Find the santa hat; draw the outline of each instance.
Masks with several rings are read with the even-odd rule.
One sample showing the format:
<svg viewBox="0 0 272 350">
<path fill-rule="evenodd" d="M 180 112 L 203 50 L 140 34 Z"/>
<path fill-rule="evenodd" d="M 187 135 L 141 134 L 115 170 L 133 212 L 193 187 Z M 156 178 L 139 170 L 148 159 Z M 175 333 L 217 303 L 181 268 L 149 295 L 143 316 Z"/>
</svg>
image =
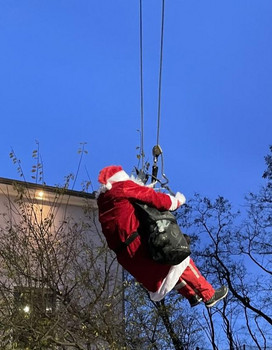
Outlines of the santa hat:
<svg viewBox="0 0 272 350">
<path fill-rule="evenodd" d="M 101 187 L 102 191 L 110 190 L 112 187 L 112 183 L 116 182 L 129 180 L 129 177 L 127 173 L 123 170 L 121 166 L 117 166 L 113 165 L 104 168 L 100 171 L 99 175 L 98 180 L 102 185 Z"/>
</svg>

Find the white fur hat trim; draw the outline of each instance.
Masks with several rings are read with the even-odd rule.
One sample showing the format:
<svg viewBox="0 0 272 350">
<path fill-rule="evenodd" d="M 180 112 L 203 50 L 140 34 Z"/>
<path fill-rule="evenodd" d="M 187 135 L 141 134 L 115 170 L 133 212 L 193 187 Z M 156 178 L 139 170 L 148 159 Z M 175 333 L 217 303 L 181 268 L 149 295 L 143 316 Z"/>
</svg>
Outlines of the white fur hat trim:
<svg viewBox="0 0 272 350">
<path fill-rule="evenodd" d="M 123 181 L 130 180 L 130 178 L 128 174 L 123 170 L 120 171 L 116 173 L 108 179 L 106 184 L 102 184 L 96 195 L 97 198 L 101 192 L 102 193 L 103 193 L 112 188 L 112 183 L 117 182 Z"/>
</svg>

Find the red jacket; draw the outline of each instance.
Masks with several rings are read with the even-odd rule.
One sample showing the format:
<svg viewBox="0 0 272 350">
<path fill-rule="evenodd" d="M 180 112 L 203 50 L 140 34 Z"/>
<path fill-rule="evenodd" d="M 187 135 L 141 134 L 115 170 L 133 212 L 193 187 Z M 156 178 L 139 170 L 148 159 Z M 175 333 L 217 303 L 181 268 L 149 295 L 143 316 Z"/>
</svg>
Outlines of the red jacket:
<svg viewBox="0 0 272 350">
<path fill-rule="evenodd" d="M 169 210 L 172 205 L 173 208 L 173 202 L 170 196 L 166 194 L 157 192 L 152 188 L 142 186 L 130 180 L 112 183 L 112 188 L 104 193 L 101 193 L 98 198 L 99 218 L 102 228 L 104 234 L 110 249 L 114 250 L 119 247 L 120 243 L 125 241 L 130 235 L 138 229 L 139 222 L 135 215 L 133 204 L 136 201 L 141 201 L 162 211 Z M 163 280 L 168 273 L 171 266 L 159 264 L 151 259 L 148 252 L 147 241 L 144 237 L 137 236 L 135 240 L 126 248 L 121 251 L 117 256 L 119 263 L 132 275 L 150 291 L 154 292 L 158 290 Z"/>
</svg>

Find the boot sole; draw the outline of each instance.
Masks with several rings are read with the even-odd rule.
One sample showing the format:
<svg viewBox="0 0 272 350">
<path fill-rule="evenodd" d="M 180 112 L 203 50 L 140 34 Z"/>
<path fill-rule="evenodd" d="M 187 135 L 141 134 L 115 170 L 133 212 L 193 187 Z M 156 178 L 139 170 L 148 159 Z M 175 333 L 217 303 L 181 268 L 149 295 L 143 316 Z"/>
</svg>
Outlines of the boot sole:
<svg viewBox="0 0 272 350">
<path fill-rule="evenodd" d="M 225 295 L 223 295 L 218 299 L 211 303 L 207 305 L 206 303 L 206 306 L 207 308 L 211 308 L 213 306 L 218 302 L 226 297 L 228 293 L 228 288 L 225 293 L 223 294 Z"/>
</svg>

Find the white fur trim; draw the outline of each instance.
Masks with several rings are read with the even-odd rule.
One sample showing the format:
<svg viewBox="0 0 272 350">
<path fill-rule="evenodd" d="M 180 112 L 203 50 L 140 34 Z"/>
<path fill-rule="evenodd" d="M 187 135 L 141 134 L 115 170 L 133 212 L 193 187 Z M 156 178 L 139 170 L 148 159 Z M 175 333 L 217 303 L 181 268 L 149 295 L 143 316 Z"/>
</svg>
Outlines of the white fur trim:
<svg viewBox="0 0 272 350">
<path fill-rule="evenodd" d="M 175 196 L 176 200 L 177 198 L 180 204 L 181 205 L 182 205 L 186 202 L 186 198 L 185 197 L 182 193 L 178 192 L 177 192 Z"/>
<path fill-rule="evenodd" d="M 155 292 L 149 292 L 149 293 L 151 300 L 155 301 L 159 301 L 163 299 L 166 295 L 168 293 L 174 288 L 179 278 L 187 267 L 189 266 L 190 261 L 190 257 L 187 257 L 187 258 L 180 263 L 180 264 L 172 266 L 169 271 L 167 275 L 163 281 L 159 289 Z"/>
<path fill-rule="evenodd" d="M 171 211 L 173 211 L 177 209 L 180 205 L 180 204 L 177 198 L 174 197 L 170 195 L 169 196 L 171 200 L 171 205 L 169 209 Z"/>
<path fill-rule="evenodd" d="M 105 186 L 106 190 L 110 190 L 112 188 L 112 184 L 109 182 L 107 182 Z"/>
<path fill-rule="evenodd" d="M 112 183 L 114 182 L 125 181 L 130 179 L 127 173 L 123 170 L 121 170 L 113 175 L 113 176 L 109 178 L 106 184 L 102 184 L 96 193 L 96 198 L 98 198 L 101 193 L 105 193 L 106 191 L 111 189 L 112 187 Z"/>
<path fill-rule="evenodd" d="M 128 174 L 123 170 L 122 170 L 120 171 L 119 171 L 112 176 L 108 179 L 107 184 L 110 183 L 110 184 L 114 182 L 116 182 L 125 181 L 130 179 Z"/>
</svg>

